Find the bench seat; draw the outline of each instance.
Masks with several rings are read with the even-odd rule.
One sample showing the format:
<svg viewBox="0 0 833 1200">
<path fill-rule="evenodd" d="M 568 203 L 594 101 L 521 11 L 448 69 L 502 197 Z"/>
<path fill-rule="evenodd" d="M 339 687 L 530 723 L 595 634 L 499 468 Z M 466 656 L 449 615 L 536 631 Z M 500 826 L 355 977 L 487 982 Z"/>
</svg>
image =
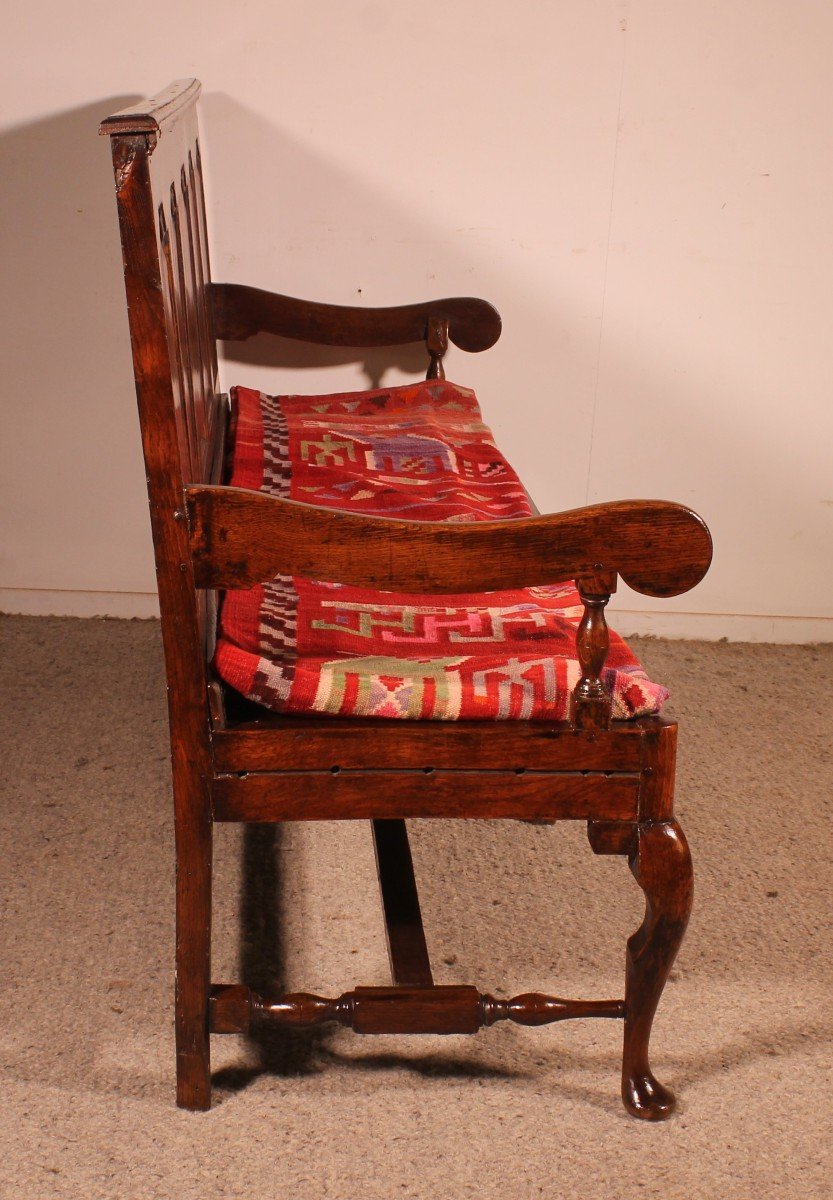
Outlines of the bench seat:
<svg viewBox="0 0 833 1200">
<path fill-rule="evenodd" d="M 514 590 L 439 596 L 376 591 L 279 575 L 264 585 L 226 593 L 220 610 L 214 667 L 223 680 L 247 698 L 276 712 L 382 718 L 448 720 L 564 720 L 580 673 L 575 642 L 583 608 L 572 581 Z M 473 392 L 441 378 L 397 387 L 320 396 L 271 396 L 243 387 L 232 389 L 230 485 L 321 506 L 363 514 L 427 521 L 467 522 L 532 516 L 533 509 L 519 478 L 495 445 Z M 650 680 L 624 641 L 612 631 L 603 679 L 613 698 L 613 718 L 626 719 L 658 713 L 668 691 Z"/>
</svg>

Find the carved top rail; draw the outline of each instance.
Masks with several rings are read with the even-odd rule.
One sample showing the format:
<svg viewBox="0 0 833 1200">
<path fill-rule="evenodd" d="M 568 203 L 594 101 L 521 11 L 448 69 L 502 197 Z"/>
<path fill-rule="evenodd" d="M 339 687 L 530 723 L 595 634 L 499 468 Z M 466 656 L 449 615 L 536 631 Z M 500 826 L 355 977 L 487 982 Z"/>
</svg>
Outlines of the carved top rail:
<svg viewBox="0 0 833 1200">
<path fill-rule="evenodd" d="M 663 501 L 636 500 L 596 505 L 563 513 L 521 519 L 457 524 L 407 521 L 358 515 L 299 503 L 241 489 L 200 485 L 186 488 L 191 545 L 197 587 L 247 588 L 281 573 L 381 589 L 447 593 L 513 588 L 579 577 L 590 580 L 616 574 L 638 592 L 665 598 L 689 590 L 703 578 L 711 561 L 712 547 L 709 531 L 699 516 L 683 506 Z"/>
<path fill-rule="evenodd" d="M 190 78 L 175 81 L 156 95 L 140 102 L 106 118 L 100 124 L 99 131 L 100 135 L 129 134 L 153 134 L 158 136 L 173 126 L 183 113 L 195 104 L 201 92 L 201 83 L 196 79 Z"/>
</svg>

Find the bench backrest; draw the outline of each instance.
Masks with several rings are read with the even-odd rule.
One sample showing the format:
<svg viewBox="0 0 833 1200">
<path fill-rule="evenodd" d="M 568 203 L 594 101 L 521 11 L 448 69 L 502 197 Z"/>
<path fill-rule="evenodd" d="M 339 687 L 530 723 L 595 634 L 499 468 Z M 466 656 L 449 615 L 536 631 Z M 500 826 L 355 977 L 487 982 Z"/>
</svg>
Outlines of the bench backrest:
<svg viewBox="0 0 833 1200">
<path fill-rule="evenodd" d="M 207 482 L 210 477 L 218 418 L 216 341 L 211 337 L 206 284 L 211 282 L 201 157 L 196 105 L 201 86 L 195 79 L 176 82 L 156 97 L 104 120 L 100 130 L 111 137 L 134 353 L 143 352 L 142 361 L 136 361 L 137 382 L 152 386 L 161 403 L 163 392 L 176 426 L 178 461 L 183 482 Z M 144 426 L 147 388 L 139 387 L 139 403 Z M 159 403 L 152 414 L 155 425 L 162 416 Z"/>
<path fill-rule="evenodd" d="M 206 662 L 213 649 L 215 597 L 210 591 L 196 590 L 185 518 L 183 488 L 188 484 L 220 481 L 228 406 L 218 394 L 216 341 L 212 334 L 209 307 L 210 268 L 196 102 L 201 88 L 196 79 L 176 82 L 155 97 L 105 119 L 99 130 L 111 138 L 134 368 L 148 488 L 171 705 L 194 716 L 206 728 Z"/>
</svg>

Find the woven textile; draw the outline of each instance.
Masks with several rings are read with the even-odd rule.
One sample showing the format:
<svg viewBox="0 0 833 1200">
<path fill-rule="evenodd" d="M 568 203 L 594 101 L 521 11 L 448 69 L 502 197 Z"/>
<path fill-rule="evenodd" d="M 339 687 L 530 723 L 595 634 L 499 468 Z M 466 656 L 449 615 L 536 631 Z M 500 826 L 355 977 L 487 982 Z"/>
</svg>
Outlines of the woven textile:
<svg viewBox="0 0 833 1200">
<path fill-rule="evenodd" d="M 227 593 L 221 607 L 215 667 L 222 678 L 247 697 L 277 711 L 413 719 L 564 719 L 579 672 L 574 635 L 583 610 L 573 583 L 498 592 L 435 596 L 383 592 L 280 576 L 252 589 Z M 529 516 L 532 508 L 518 477 L 495 446 L 472 391 L 436 380 L 394 388 L 323 396 L 270 397 L 246 388 L 232 389 L 234 454 L 231 485 L 352 512 L 434 521 L 471 521 Z M 614 717 L 623 718 L 657 713 L 668 692 L 650 681 L 624 642 L 612 633 L 604 680 L 613 697 Z"/>
</svg>

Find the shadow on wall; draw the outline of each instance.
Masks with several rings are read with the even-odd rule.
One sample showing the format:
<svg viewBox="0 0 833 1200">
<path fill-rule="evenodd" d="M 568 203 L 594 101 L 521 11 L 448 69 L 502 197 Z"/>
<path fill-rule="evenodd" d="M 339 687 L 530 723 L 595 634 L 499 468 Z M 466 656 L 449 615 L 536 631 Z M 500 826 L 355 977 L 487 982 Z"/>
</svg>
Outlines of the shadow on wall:
<svg viewBox="0 0 833 1200">
<path fill-rule="evenodd" d="M 546 322 L 546 311 L 534 298 L 517 294 L 517 285 L 495 287 L 494 251 L 467 231 L 453 228 L 438 206 L 435 219 L 424 221 L 416 204 L 407 207 L 365 180 L 366 164 L 350 169 L 310 151 L 310 147 L 223 93 L 207 93 L 201 101 L 215 251 L 211 272 L 217 280 L 246 283 L 273 291 L 331 303 L 374 306 L 397 305 L 454 295 L 475 295 L 500 304 L 496 291 L 515 293 L 516 327 L 487 355 L 469 355 L 451 346 L 445 363 L 450 377 L 466 384 L 479 373 L 477 359 L 488 359 L 491 366 L 524 344 L 564 343 L 564 362 L 572 358 L 568 335 Z M 359 363 L 364 379 L 345 382 L 344 387 L 380 387 L 387 371 L 424 377 L 428 357 L 423 345 L 361 350 L 310 346 L 288 340 L 262 336 L 222 346 L 227 363 L 279 371 L 322 371 Z M 321 378 L 303 389 L 313 391 L 342 387 L 335 373 L 332 385 Z M 240 244 L 239 231 L 255 229 L 259 234 L 256 254 L 250 237 Z M 385 146 L 368 145 L 368 162 L 385 155 Z M 484 155 L 483 186 L 487 188 L 492 166 Z M 500 411 L 489 410 L 494 425 L 500 425 Z M 279 386 L 293 388 L 292 381 L 282 380 Z M 279 277 L 269 266 L 280 263 Z M 553 363 L 547 368 L 552 389 Z"/>
<path fill-rule="evenodd" d="M 257 335 L 243 342 L 222 343 L 222 353 L 224 362 L 273 370 L 321 370 L 359 363 L 366 380 L 362 387 L 373 389 L 383 386 L 385 374 L 394 368 L 406 373 L 424 376 L 428 363 L 428 356 L 423 346 L 416 346 L 356 349 L 312 345 L 272 335 Z"/>
<path fill-rule="evenodd" d="M 135 423 L 129 344 L 109 148 L 96 131 L 102 116 L 137 100 L 134 95 L 117 95 L 2 132 L 0 141 L 3 294 L 0 309 L 4 340 L 4 452 L 0 478 L 0 505 L 25 514 L 5 540 L 0 584 L 25 590 L 35 588 L 142 590 L 154 585 L 138 437 L 124 438 L 126 404 Z"/>
<path fill-rule="evenodd" d="M 107 142 L 95 135 L 99 121 L 110 112 L 137 101 L 136 95 L 116 96 L 0 133 L 0 168 L 5 185 L 0 196 L 0 220 L 6 234 L 2 254 L 3 275 L 14 286 L 4 293 L 4 326 L 15 360 L 32 378 L 62 386 L 80 378 L 93 387 L 114 381 L 97 375 L 107 353 L 96 354 L 96 347 L 107 349 L 115 338 L 125 342 L 126 330 L 119 246 L 113 199 L 112 170 Z"/>
<path fill-rule="evenodd" d="M 211 131 L 207 153 L 209 178 L 218 181 L 217 194 L 211 197 L 216 231 L 256 227 L 261 233 L 266 260 L 286 264 L 286 274 L 278 279 L 269 274 L 256 281 L 249 270 L 240 280 L 212 263 L 215 279 L 248 283 L 306 299 L 361 306 L 394 305 L 468 293 L 465 282 L 473 267 L 460 254 L 459 239 L 438 223 L 435 228 L 422 228 L 410 213 L 390 204 L 381 194 L 362 184 L 362 165 L 348 175 L 334 163 L 322 160 L 263 117 L 221 93 L 208 93 L 201 100 L 204 127 Z M 380 387 L 387 372 L 397 371 L 410 376 L 424 376 L 429 361 L 424 345 L 362 349 L 316 346 L 270 336 L 258 336 L 243 342 L 223 344 L 223 358 L 230 363 L 273 370 L 319 371 L 357 364 L 365 377 L 344 387 Z M 405 257 L 402 245 L 415 247 L 413 269 L 398 267 L 393 284 L 390 263 L 391 246 L 395 246 L 398 265 Z M 453 279 L 451 290 L 438 288 L 425 258 L 441 259 L 443 273 Z M 369 286 L 344 294 L 348 281 L 358 278 Z M 281 191 L 275 193 L 274 163 L 280 164 Z M 380 298 L 373 284 L 394 289 Z M 233 201 L 234 216 L 224 220 Z"/>
</svg>

